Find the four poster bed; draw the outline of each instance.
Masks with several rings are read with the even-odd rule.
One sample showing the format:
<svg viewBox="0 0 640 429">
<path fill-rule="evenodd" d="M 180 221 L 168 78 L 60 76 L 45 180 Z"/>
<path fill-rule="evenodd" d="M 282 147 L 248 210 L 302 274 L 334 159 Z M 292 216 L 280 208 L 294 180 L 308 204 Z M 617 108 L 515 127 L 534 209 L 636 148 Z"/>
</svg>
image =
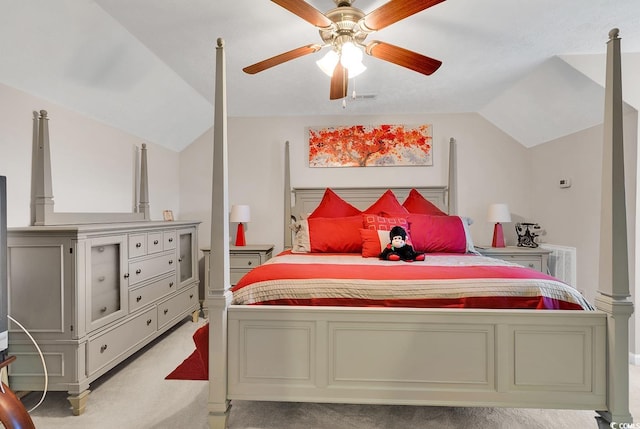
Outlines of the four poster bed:
<svg viewBox="0 0 640 429">
<path fill-rule="evenodd" d="M 229 281 L 225 70 L 222 40 L 217 49 L 210 285 L 206 295 L 209 312 L 209 411 L 211 428 L 225 428 L 232 399 L 277 401 L 575 409 L 595 410 L 609 422 L 631 422 L 628 403 L 628 321 L 633 309 L 628 290 L 624 181 L 623 169 L 618 31 L 612 31 L 608 51 L 601 239 L 600 288 L 595 311 L 576 294 L 566 290 L 568 306 L 555 305 L 566 300 L 555 295 L 549 310 L 515 309 L 511 304 L 493 309 L 473 302 L 468 309 L 445 303 L 445 308 L 431 308 L 432 301 L 412 307 L 400 299 L 390 306 L 368 300 L 358 306 L 331 295 L 335 289 L 345 289 L 344 278 L 334 290 L 321 283 L 326 295 L 296 302 L 261 287 L 273 283 L 271 277 L 252 285 L 251 277 L 262 271 L 279 271 L 278 265 L 298 267 L 292 272 L 309 271 L 314 264 L 321 273 L 327 268 L 320 256 L 312 253 L 297 238 L 294 243 L 289 232 L 292 214 L 311 213 L 306 224 L 309 230 L 313 212 L 325 203 L 326 189 L 290 189 L 288 143 L 285 161 L 285 248 L 294 249 L 251 271 L 232 291 Z M 388 190 L 401 200 L 414 191 L 451 218 L 455 211 L 455 140 L 450 143 L 449 185 L 445 187 L 395 188 Z M 350 188 L 339 190 L 341 198 L 364 209 L 378 203 L 388 189 Z M 473 259 L 471 282 L 491 264 L 465 247 L 463 254 L 443 256 L 457 266 Z M 560 283 L 546 275 L 512 266 L 499 266 L 498 271 L 509 272 L 509 281 L 532 276 L 536 283 Z M 394 264 L 409 277 L 423 283 L 419 269 L 440 256 L 431 256 L 424 262 Z M 441 277 L 429 281 L 463 288 L 458 276 L 447 277 L 454 268 L 437 261 Z M 387 283 L 397 289 L 405 283 L 377 273 L 369 282 L 375 292 L 381 294 Z M 348 274 L 356 263 L 353 258 L 332 263 L 352 281 L 356 276 Z M 287 274 L 298 285 L 320 284 L 318 278 L 302 278 Z M 376 272 L 383 269 L 365 261 L 365 270 Z M 263 296 L 271 296 L 264 305 L 256 305 Z M 479 278 L 496 280 L 494 272 Z"/>
</svg>

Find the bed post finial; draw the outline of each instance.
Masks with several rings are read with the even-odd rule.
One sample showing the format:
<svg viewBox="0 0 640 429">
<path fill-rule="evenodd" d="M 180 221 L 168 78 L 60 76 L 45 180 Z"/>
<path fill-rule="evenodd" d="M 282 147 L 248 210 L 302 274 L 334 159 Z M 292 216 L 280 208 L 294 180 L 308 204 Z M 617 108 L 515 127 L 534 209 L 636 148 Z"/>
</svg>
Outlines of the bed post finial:
<svg viewBox="0 0 640 429">
<path fill-rule="evenodd" d="M 603 147 L 602 158 L 600 242 L 599 286 L 597 295 L 595 299 L 596 307 L 607 314 L 608 349 L 608 409 L 604 411 L 597 410 L 607 422 L 632 423 L 629 406 L 629 319 L 633 311 L 633 305 L 629 298 L 629 282 L 625 184 L 623 126 L 623 110 L 620 43 L 617 28 L 609 32 L 610 39 L 607 44 Z"/>
<path fill-rule="evenodd" d="M 609 38 L 610 40 L 620 38 L 618 37 L 619 33 L 619 29 L 618 28 L 614 28 L 609 31 Z"/>
</svg>

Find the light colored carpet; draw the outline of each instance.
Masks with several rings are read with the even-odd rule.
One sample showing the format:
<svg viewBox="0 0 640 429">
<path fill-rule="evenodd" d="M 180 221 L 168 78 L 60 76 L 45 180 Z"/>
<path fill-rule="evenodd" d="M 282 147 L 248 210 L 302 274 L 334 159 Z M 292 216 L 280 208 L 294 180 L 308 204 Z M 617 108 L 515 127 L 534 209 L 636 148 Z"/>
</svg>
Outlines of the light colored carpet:
<svg viewBox="0 0 640 429">
<path fill-rule="evenodd" d="M 86 412 L 80 416 L 71 415 L 65 392 L 50 392 L 41 406 L 31 413 L 37 429 L 100 429 L 104 428 L 141 429 L 208 428 L 207 404 L 208 396 L 208 383 L 204 381 L 165 380 L 164 378 L 195 349 L 191 335 L 206 322 L 191 323 L 189 319 L 92 384 Z M 229 422 L 229 429 L 455 429 L 459 428 L 498 429 L 599 428 L 594 411 L 480 408 L 391 406 L 375 406 L 234 401 Z M 640 419 L 640 367 L 630 366 L 631 388 L 631 413 Z M 33 392 L 22 399 L 28 409 L 40 400 L 40 392 Z M 601 424 L 601 428 L 608 428 L 609 424 Z"/>
</svg>

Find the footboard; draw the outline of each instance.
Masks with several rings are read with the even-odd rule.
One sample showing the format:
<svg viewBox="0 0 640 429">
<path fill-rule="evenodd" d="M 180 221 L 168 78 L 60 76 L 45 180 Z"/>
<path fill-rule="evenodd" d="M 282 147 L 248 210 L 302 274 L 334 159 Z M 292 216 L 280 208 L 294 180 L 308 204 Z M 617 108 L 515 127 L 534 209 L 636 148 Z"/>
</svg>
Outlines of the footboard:
<svg viewBox="0 0 640 429">
<path fill-rule="evenodd" d="M 228 399 L 320 402 L 551 408 L 606 410 L 606 314 L 600 312 L 492 310 L 348 308 L 324 307 L 230 306 L 228 315 Z"/>
</svg>

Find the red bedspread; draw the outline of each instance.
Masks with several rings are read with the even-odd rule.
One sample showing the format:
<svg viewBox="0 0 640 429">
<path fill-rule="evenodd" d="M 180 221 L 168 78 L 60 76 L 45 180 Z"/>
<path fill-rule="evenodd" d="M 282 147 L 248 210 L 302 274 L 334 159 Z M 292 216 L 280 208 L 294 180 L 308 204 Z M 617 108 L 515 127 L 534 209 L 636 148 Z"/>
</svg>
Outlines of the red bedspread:
<svg viewBox="0 0 640 429">
<path fill-rule="evenodd" d="M 358 254 L 294 254 L 286 252 L 257 267 L 244 276 L 233 289 L 233 304 L 244 304 L 351 306 L 434 307 L 512 309 L 541 309 L 592 310 L 592 306 L 573 288 L 552 277 L 535 270 L 492 258 L 474 255 L 428 254 L 425 261 L 409 262 L 380 261 L 374 258 L 363 258 Z"/>
</svg>

